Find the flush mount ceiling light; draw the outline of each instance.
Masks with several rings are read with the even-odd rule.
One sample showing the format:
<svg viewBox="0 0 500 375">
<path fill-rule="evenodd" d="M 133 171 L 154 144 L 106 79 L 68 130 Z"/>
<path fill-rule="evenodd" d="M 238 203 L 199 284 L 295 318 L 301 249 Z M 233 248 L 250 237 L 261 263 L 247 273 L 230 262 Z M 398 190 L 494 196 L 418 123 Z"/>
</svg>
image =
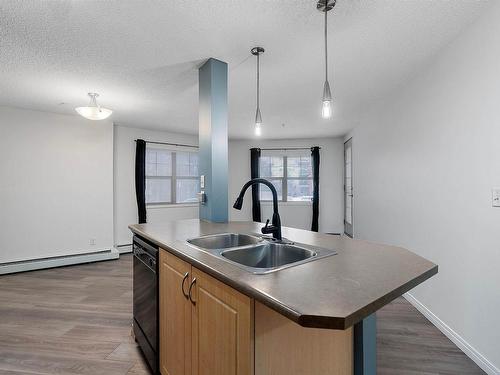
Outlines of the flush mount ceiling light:
<svg viewBox="0 0 500 375">
<path fill-rule="evenodd" d="M 97 103 L 97 97 L 100 95 L 96 93 L 88 93 L 90 100 L 89 106 L 85 107 L 79 107 L 75 108 L 76 112 L 81 115 L 81 116 L 90 120 L 103 120 L 107 118 L 112 114 L 112 110 L 106 108 L 100 107 Z"/>
<path fill-rule="evenodd" d="M 257 76 L 256 101 L 257 105 L 255 117 L 255 135 L 260 136 L 262 132 L 262 118 L 260 110 L 260 56 L 265 50 L 261 47 L 255 47 L 251 49 L 251 53 L 257 57 Z"/>
<path fill-rule="evenodd" d="M 327 34 L 328 36 L 327 22 L 328 12 L 333 9 L 336 4 L 336 0 L 319 0 L 317 4 L 317 10 L 324 12 L 324 34 L 325 56 L 325 79 L 323 91 L 322 108 L 322 117 L 326 119 L 331 118 L 332 114 L 332 97 L 329 83 L 328 78 L 328 43 Z"/>
</svg>

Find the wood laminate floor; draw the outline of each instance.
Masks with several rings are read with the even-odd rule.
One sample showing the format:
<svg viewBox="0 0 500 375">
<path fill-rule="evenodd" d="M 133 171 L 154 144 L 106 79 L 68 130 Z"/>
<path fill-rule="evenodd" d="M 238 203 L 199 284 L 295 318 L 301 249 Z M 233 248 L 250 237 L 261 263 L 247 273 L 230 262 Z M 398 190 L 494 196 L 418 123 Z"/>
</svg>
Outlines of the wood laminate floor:
<svg viewBox="0 0 500 375">
<path fill-rule="evenodd" d="M 65 374 L 100 375 L 149 374 L 147 367 L 131 335 L 132 307 L 132 255 L 121 255 L 119 260 L 0 276 L 0 375 Z M 479 368 L 406 301 L 400 298 L 384 308 L 378 314 L 378 375 L 439 375 L 484 374 Z"/>
</svg>

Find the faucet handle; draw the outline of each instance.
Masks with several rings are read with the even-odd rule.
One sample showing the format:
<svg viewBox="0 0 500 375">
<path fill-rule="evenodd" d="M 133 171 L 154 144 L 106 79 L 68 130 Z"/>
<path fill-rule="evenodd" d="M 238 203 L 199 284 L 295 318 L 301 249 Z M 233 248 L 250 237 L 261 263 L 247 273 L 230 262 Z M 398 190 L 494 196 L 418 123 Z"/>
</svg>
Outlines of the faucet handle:
<svg viewBox="0 0 500 375">
<path fill-rule="evenodd" d="M 273 234 L 277 232 L 278 230 L 278 228 L 273 225 L 269 225 L 269 220 L 270 222 L 269 218 L 266 222 L 265 226 L 261 228 L 262 235 L 263 234 L 268 234 L 273 233 Z"/>
</svg>

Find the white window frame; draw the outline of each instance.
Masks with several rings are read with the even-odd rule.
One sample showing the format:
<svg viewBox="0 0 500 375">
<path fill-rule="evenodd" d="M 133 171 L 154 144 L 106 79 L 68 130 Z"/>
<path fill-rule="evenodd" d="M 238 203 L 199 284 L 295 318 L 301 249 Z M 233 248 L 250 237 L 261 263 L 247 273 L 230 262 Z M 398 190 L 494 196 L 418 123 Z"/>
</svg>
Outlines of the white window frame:
<svg viewBox="0 0 500 375">
<path fill-rule="evenodd" d="M 313 177 L 288 177 L 288 157 L 310 157 L 312 162 L 312 158 L 308 155 L 303 154 L 297 155 L 286 155 L 270 154 L 268 155 L 261 155 L 261 157 L 279 157 L 283 159 L 283 177 L 264 177 L 261 175 L 260 162 L 259 160 L 259 176 L 270 181 L 273 180 L 281 180 L 282 192 L 282 198 L 277 201 L 288 204 L 295 205 L 311 204 L 312 200 L 297 201 L 293 200 L 288 201 L 288 180 L 308 180 L 313 181 Z M 265 199 L 261 199 L 260 195 L 262 190 L 262 185 L 259 190 L 259 199 L 261 203 L 266 204 L 271 203 L 272 200 Z"/>
<path fill-rule="evenodd" d="M 198 181 L 200 176 L 178 176 L 177 174 L 176 161 L 178 152 L 185 152 L 194 153 L 198 154 L 198 150 L 173 149 L 155 146 L 156 147 L 147 147 L 147 149 L 154 150 L 158 150 L 167 151 L 171 153 L 171 176 L 145 176 L 146 180 L 150 179 L 161 180 L 166 180 L 170 179 L 171 187 L 171 202 L 146 202 L 146 207 L 156 208 L 168 206 L 195 206 L 199 203 L 190 203 L 182 202 L 178 203 L 176 202 L 177 194 L 177 180 L 193 180 Z"/>
</svg>

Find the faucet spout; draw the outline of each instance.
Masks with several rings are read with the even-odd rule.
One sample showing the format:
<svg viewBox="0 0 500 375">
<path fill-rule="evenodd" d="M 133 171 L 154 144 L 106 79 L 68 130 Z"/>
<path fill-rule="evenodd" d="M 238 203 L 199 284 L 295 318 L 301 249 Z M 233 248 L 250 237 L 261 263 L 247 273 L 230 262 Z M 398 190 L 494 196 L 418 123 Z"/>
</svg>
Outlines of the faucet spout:
<svg viewBox="0 0 500 375">
<path fill-rule="evenodd" d="M 238 209 L 236 210 L 241 210 L 243 203 L 243 197 L 239 196 L 236 200 L 233 206 L 233 208 Z"/>
<path fill-rule="evenodd" d="M 275 239 L 280 241 L 282 240 L 281 227 L 281 223 L 280 216 L 278 210 L 278 197 L 277 192 L 273 184 L 267 180 L 262 178 L 255 178 L 245 183 L 241 190 L 239 195 L 234 203 L 233 208 L 241 210 L 243 203 L 243 198 L 246 191 L 250 186 L 257 184 L 263 184 L 268 186 L 271 191 L 273 198 L 273 208 L 272 225 L 268 225 L 269 219 L 266 225 L 261 230 L 263 234 L 272 234 Z"/>
</svg>

